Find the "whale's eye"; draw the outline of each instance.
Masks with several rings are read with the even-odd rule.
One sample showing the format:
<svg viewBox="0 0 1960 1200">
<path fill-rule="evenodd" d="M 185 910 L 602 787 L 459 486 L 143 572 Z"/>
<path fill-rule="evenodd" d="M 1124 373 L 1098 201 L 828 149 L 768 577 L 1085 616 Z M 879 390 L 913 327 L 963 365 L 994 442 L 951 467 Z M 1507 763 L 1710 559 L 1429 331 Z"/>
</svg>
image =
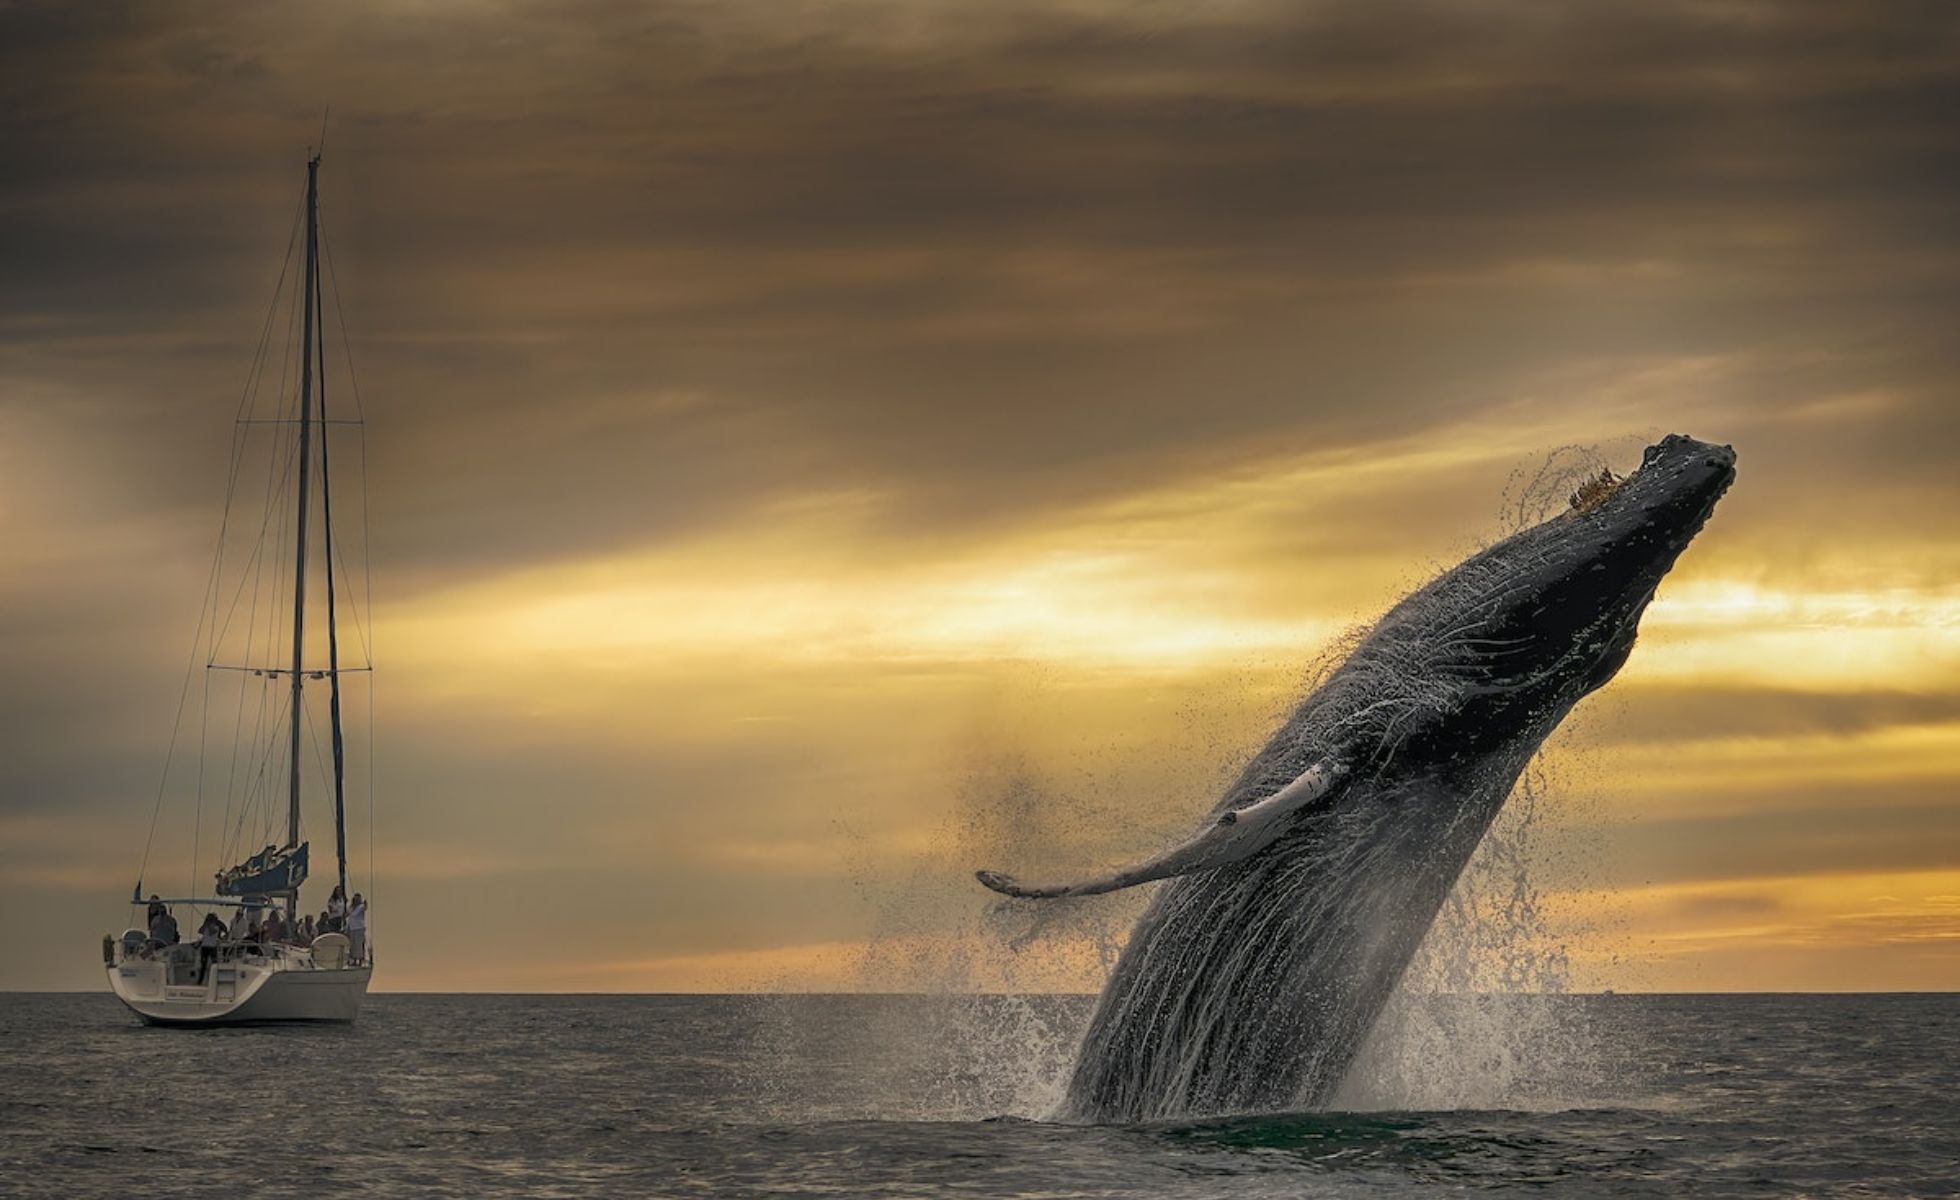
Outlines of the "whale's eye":
<svg viewBox="0 0 1960 1200">
<path fill-rule="evenodd" d="M 1615 475 L 1610 469 L 1602 468 L 1598 475 L 1584 482 L 1569 498 L 1570 508 L 1575 511 L 1586 511 L 1598 505 L 1626 482 L 1625 477 Z"/>
</svg>

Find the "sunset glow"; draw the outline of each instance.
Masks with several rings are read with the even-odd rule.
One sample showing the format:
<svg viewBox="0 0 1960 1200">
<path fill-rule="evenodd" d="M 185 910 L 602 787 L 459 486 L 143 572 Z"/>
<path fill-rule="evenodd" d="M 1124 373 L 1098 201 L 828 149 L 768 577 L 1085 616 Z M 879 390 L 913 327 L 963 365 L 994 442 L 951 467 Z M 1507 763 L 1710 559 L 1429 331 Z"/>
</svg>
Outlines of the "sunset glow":
<svg viewBox="0 0 1960 1200">
<path fill-rule="evenodd" d="M 1899 41 L 1865 53 L 1833 23 L 1762 49 L 1743 69 L 1708 50 L 1715 13 L 1675 11 L 1641 36 L 1572 37 L 1536 27 L 1558 87 L 1517 50 L 1363 14 L 1288 17 L 1279 7 L 1132 11 L 1126 5 L 734 5 L 545 27 L 532 5 L 249 13 L 219 28 L 164 6 L 99 24 L 48 11 L 12 64 L 1 197 L 11 229 L 0 333 L 0 903 L 26 942 L 0 966 L 0 988 L 98 984 L 93 942 L 125 919 L 218 520 L 238 382 L 250 365 L 305 148 L 332 102 L 324 218 L 367 420 L 376 673 L 348 710 L 380 730 L 353 822 L 382 938 L 426 950 L 376 977 L 389 990 L 1092 989 L 1139 900 L 1085 901 L 1048 925 L 1004 917 L 971 877 L 976 867 L 1104 867 L 1187 829 L 1355 632 L 1437 572 L 1562 506 L 1601 467 L 1627 472 L 1673 431 L 1734 445 L 1739 475 L 1706 529 L 1661 587 L 1621 676 L 1546 751 L 1542 808 L 1518 833 L 1574 989 L 1960 989 L 1960 428 L 1950 138 L 1937 69 Z M 173 864 L 171 888 L 209 884 L 219 801 L 168 785 L 151 859 Z M 1524 88 L 1573 88 L 1595 124 L 1558 118 L 1500 137 Z M 523 968 L 487 965 L 451 932 L 493 914 L 503 936 L 530 948 Z"/>
</svg>

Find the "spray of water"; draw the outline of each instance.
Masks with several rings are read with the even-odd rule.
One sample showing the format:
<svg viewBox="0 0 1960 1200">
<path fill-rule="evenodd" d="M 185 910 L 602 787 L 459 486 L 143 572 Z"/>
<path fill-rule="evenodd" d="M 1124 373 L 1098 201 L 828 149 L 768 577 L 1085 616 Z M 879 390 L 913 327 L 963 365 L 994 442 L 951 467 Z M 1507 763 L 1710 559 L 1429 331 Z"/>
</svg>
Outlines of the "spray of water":
<svg viewBox="0 0 1960 1200">
<path fill-rule="evenodd" d="M 1367 1110 L 1521 1109 L 1570 1107 L 1593 1095 L 1602 1081 L 1605 1055 L 1579 1008 L 1558 1002 L 1570 985 L 1567 945 L 1546 919 L 1533 870 L 1534 851 L 1556 802 L 1546 769 L 1536 764 L 1522 779 L 1456 885 L 1334 1099 L 1333 1108 Z"/>
<path fill-rule="evenodd" d="M 864 1062 L 893 1078 L 880 1111 L 913 1119 L 1044 1118 L 1059 1109 L 1092 1002 L 1080 989 L 1106 979 L 1149 896 L 1148 889 L 1034 905 L 987 900 L 971 879 L 975 862 L 1010 862 L 1057 873 L 1076 867 L 1086 856 L 1136 857 L 1154 850 L 1188 824 L 1191 809 L 1217 794 L 1239 765 L 1234 709 L 1198 695 L 1176 709 L 1169 740 L 1201 749 L 1138 773 L 1135 746 L 1080 744 L 1061 757 L 1067 767 L 1040 766 L 1018 748 L 1022 740 L 1013 729 L 978 731 L 953 791 L 955 800 L 926 851 L 902 874 L 860 866 L 856 882 L 872 916 L 870 933 L 844 970 L 858 992 L 905 993 L 909 1000 L 873 1006 L 845 1039 Z M 1021 706 L 1038 712 L 1044 708 L 1043 683 L 1030 679 Z"/>
<path fill-rule="evenodd" d="M 852 994 L 844 1005 L 791 994 L 757 996 L 749 1003 L 753 1048 L 746 1090 L 764 1110 L 784 1119 L 974 1120 L 1002 1116 L 1039 1119 L 1059 1106 L 1089 1004 L 1080 981 L 1106 975 L 1145 897 L 1134 895 L 1042 907 L 975 904 L 969 863 L 1012 855 L 1022 861 L 1063 863 L 1083 843 L 1106 843 L 1106 830 L 1137 825 L 1124 815 L 1124 795 L 1092 785 L 1070 789 L 1010 751 L 975 754 L 951 811 L 910 870 L 896 875 L 861 861 L 853 876 L 871 917 L 868 936 L 833 965 Z M 807 1076 L 813 1062 L 828 1062 L 854 1085 L 842 1093 Z"/>
</svg>

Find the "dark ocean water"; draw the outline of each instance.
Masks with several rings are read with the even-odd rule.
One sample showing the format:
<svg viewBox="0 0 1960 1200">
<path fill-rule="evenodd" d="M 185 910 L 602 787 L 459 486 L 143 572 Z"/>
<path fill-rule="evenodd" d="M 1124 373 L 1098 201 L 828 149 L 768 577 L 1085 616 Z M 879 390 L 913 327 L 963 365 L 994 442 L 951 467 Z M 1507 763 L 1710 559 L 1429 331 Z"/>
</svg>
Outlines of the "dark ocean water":
<svg viewBox="0 0 1960 1200">
<path fill-rule="evenodd" d="M 1960 995 L 1506 998 L 1496 1010 L 1448 1000 L 1378 1048 L 1353 1101 L 1374 1109 L 1123 1127 L 1084 1127 L 1042 1122 L 1088 1004 L 1083 998 L 374 996 L 354 1027 L 178 1031 L 141 1028 L 107 995 L 0 995 L 0 1193 L 51 1197 L 371 1195 L 1209 1197 L 1396 1195 L 1458 1191 L 1599 1196 L 1960 1195 Z M 1398 1094 L 1419 1102 L 1462 1095 L 1477 1107 L 1396 1109 Z"/>
</svg>

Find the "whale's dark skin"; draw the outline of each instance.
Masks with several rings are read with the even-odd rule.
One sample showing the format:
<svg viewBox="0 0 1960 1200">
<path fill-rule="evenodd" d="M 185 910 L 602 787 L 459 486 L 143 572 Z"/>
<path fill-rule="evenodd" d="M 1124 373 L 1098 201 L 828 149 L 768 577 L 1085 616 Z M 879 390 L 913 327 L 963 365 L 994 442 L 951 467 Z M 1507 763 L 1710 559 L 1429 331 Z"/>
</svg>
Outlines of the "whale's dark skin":
<svg viewBox="0 0 1960 1200">
<path fill-rule="evenodd" d="M 1301 805 L 1254 854 L 1170 879 L 1140 919 L 1098 1003 L 1075 1066 L 1062 1117 L 1118 1121 L 1312 1108 L 1330 1099 L 1472 853 L 1530 758 L 1581 698 L 1610 681 L 1631 653 L 1639 620 L 1662 578 L 1701 528 L 1735 474 L 1733 450 L 1673 435 L 1647 450 L 1641 468 L 1615 489 L 1489 547 L 1400 601 L 1296 710 L 1221 799 L 1211 821 L 1273 795 L 1316 768 L 1336 781 Z M 989 872 L 982 879 L 1000 891 L 1014 882 Z"/>
</svg>

